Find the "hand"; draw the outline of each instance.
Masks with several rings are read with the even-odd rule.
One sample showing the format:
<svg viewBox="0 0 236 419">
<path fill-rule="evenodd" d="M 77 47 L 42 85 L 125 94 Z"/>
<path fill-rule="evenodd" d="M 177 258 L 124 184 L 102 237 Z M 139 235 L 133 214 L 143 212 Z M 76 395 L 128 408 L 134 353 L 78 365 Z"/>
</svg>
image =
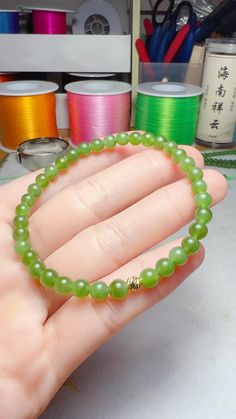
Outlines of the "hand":
<svg viewBox="0 0 236 419">
<path fill-rule="evenodd" d="M 144 267 L 153 267 L 159 258 L 168 255 L 168 251 L 182 239 L 154 248 L 156 244 L 174 233 L 193 218 L 194 204 L 190 183 L 165 154 L 154 150 L 126 146 L 95 156 L 83 158 L 47 188 L 39 200 L 30 218 L 30 236 L 33 247 L 48 266 L 71 278 L 85 278 L 93 281 L 100 278 L 108 282 L 114 279 L 138 275 Z M 53 290 L 44 288 L 29 277 L 25 268 L 15 253 L 12 235 L 12 223 L 15 205 L 37 174 L 33 173 L 0 188 L 0 250 L 0 293 L 1 297 L 0 312 L 0 412 L 3 419 L 24 419 L 35 418 L 42 412 L 68 376 L 94 351 L 133 318 L 165 297 L 202 263 L 204 256 L 203 248 L 183 266 L 178 268 L 172 277 L 161 281 L 157 287 L 131 294 L 123 301 L 108 300 L 99 304 L 88 298 L 82 301 L 75 298 L 66 298 L 55 294 Z M 206 170 L 204 176 L 215 204 L 223 198 L 226 192 L 226 181 L 220 174 L 211 170 Z M 198 166 L 202 166 L 202 156 L 194 148 L 185 147 L 188 154 L 194 158 Z"/>
</svg>

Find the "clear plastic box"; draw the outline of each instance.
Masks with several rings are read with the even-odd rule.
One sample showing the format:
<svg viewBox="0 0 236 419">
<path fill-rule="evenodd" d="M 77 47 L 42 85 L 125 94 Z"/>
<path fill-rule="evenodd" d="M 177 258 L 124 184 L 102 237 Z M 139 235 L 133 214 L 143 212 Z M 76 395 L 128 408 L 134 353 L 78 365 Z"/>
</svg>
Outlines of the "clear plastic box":
<svg viewBox="0 0 236 419">
<path fill-rule="evenodd" d="M 201 86 L 203 68 L 203 64 L 173 63 L 168 64 L 166 63 L 141 63 L 139 71 L 139 83 L 158 81 L 173 82 L 178 82 L 192 84 L 199 86 Z"/>
</svg>

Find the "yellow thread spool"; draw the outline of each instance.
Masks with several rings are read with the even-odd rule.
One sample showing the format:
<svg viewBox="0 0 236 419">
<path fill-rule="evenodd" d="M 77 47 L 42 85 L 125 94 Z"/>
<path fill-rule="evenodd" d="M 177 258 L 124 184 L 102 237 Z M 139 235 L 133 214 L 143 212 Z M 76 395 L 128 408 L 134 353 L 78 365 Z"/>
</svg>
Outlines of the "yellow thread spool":
<svg viewBox="0 0 236 419">
<path fill-rule="evenodd" d="M 56 104 L 54 91 L 58 90 L 58 86 L 56 83 L 40 81 L 17 81 L 15 82 L 7 82 L 0 85 L 0 140 L 3 146 L 9 149 L 15 149 L 22 141 L 40 137 L 57 137 L 56 114 Z"/>
</svg>

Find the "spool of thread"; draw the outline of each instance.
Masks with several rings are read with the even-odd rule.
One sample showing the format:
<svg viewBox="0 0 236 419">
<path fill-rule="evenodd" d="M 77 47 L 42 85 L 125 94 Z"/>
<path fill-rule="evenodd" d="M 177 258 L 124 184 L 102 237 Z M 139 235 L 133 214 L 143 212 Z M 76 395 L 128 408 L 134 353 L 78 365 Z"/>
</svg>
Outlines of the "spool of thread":
<svg viewBox="0 0 236 419">
<path fill-rule="evenodd" d="M 12 34 L 19 33 L 19 11 L 17 10 L 0 10 L 0 33 L 10 33 Z"/>
<path fill-rule="evenodd" d="M 72 25 L 72 34 L 99 35 L 119 35 L 123 33 L 121 18 L 117 10 L 119 6 L 116 6 L 117 2 L 113 2 L 105 0 L 88 0 L 84 1 L 81 1 L 79 5 L 78 12 L 74 14 Z M 124 20 L 125 18 L 125 12 L 124 14 Z"/>
<path fill-rule="evenodd" d="M 32 18 L 33 34 L 66 34 L 67 30 L 66 21 L 67 12 L 70 10 L 52 9 L 41 8 L 39 7 L 35 8 L 31 7 L 30 10 L 23 9 L 27 11 L 32 11 Z"/>
<path fill-rule="evenodd" d="M 130 97 L 131 85 L 127 83 L 107 80 L 90 80 L 71 83 L 66 85 L 67 96 L 70 125 L 70 135 L 73 143 L 77 144 L 83 141 L 89 141 L 94 138 L 102 137 L 108 134 L 128 130 L 130 118 Z"/>
<path fill-rule="evenodd" d="M 40 81 L 18 81 L 8 82 L 0 84 L 0 139 L 2 146 L 13 151 L 22 142 L 33 138 L 42 137 L 57 137 L 56 116 L 56 104 L 54 92 L 59 88 L 56 83 Z"/>
<path fill-rule="evenodd" d="M 13 73 L 0 73 L 0 83 L 7 82 L 7 81 L 11 81 L 15 80 L 15 74 Z"/>
<path fill-rule="evenodd" d="M 94 80 L 108 79 L 109 80 L 117 80 L 117 74 L 113 73 L 96 73 L 76 72 L 71 72 L 69 73 L 63 73 L 62 76 L 62 83 L 64 87 L 67 84 L 79 81 L 89 80 L 93 79 Z"/>
<path fill-rule="evenodd" d="M 202 89 L 198 86 L 182 83 L 149 82 L 138 85 L 137 96 L 135 122 L 135 128 L 151 132 L 157 135 L 162 135 L 171 140 L 175 141 L 179 144 L 193 144 L 195 137 L 198 118 L 200 105 L 200 97 L 202 93 Z"/>
</svg>

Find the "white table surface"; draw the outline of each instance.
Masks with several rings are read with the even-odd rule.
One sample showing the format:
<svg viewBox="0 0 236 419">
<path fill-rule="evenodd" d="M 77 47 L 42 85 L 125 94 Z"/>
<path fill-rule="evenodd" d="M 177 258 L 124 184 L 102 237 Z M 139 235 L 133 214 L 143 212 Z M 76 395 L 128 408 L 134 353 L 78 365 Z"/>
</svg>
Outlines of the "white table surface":
<svg viewBox="0 0 236 419">
<path fill-rule="evenodd" d="M 206 258 L 202 266 L 190 277 L 168 298 L 131 323 L 127 327 L 90 357 L 70 378 L 71 384 L 64 384 L 40 419 L 199 419 L 236 419 L 236 180 L 229 182 L 229 192 L 226 200 L 214 209 L 214 217 L 209 227 L 209 234 L 205 240 Z M 16 176 L 26 171 L 17 164 L 14 156 L 10 156 L 0 169 L 0 176 Z"/>
</svg>

